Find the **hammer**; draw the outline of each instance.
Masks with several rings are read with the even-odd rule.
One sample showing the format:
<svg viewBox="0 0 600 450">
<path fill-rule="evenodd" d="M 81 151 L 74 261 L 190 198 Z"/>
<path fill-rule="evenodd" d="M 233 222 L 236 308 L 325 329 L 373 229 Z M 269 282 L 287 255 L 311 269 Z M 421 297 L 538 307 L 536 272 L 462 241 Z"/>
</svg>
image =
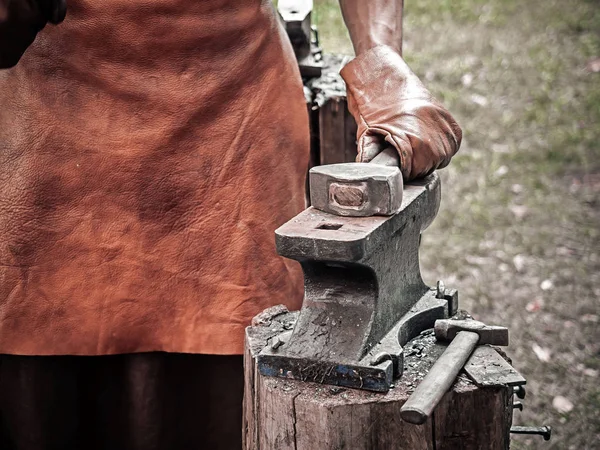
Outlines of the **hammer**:
<svg viewBox="0 0 600 450">
<path fill-rule="evenodd" d="M 314 167 L 309 172 L 311 205 L 322 211 L 341 216 L 363 217 L 377 215 L 391 216 L 397 213 L 401 208 L 403 193 L 403 178 L 399 168 L 400 162 L 398 153 L 393 147 L 389 146 L 368 163 L 342 163 Z"/>
<path fill-rule="evenodd" d="M 391 216 L 400 211 L 403 197 L 403 178 L 399 168 L 400 164 L 400 157 L 396 150 L 388 144 L 379 154 L 368 163 L 343 163 L 315 167 L 310 170 L 309 177 L 311 205 L 320 210 L 329 213 L 342 216 L 363 217 L 376 215 Z M 402 51 L 402 42 L 400 42 L 400 51 Z"/>
<path fill-rule="evenodd" d="M 415 424 L 423 424 L 431 414 L 441 399 L 449 388 L 477 345 L 487 344 L 503 346 L 508 345 L 508 328 L 496 326 L 489 326 L 481 322 L 473 320 L 464 320 L 442 319 L 436 321 L 434 327 L 436 339 L 440 341 L 451 341 L 447 348 L 409 398 L 402 407 L 400 413 L 403 420 Z"/>
</svg>

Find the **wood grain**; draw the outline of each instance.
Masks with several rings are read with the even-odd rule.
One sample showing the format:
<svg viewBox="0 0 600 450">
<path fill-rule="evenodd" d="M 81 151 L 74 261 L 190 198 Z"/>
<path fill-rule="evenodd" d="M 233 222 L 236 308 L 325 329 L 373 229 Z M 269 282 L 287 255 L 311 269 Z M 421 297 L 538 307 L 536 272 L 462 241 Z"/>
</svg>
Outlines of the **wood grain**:
<svg viewBox="0 0 600 450">
<path fill-rule="evenodd" d="M 244 412 L 245 450 L 327 450 L 331 449 L 374 450 L 408 449 L 412 450 L 487 449 L 508 450 L 512 410 L 512 387 L 502 386 L 479 388 L 462 374 L 443 399 L 431 418 L 423 425 L 413 425 L 402 421 L 399 414 L 400 408 L 445 347 L 432 340 L 422 348 L 420 355 L 406 355 L 406 372 L 393 389 L 384 394 L 261 376 L 257 372 L 253 357 L 274 336 L 283 330 L 283 324 L 295 318 L 296 313 L 283 313 L 277 309 L 277 316 L 265 321 L 263 316 L 262 325 L 247 328 L 246 336 L 246 387 Z"/>
</svg>

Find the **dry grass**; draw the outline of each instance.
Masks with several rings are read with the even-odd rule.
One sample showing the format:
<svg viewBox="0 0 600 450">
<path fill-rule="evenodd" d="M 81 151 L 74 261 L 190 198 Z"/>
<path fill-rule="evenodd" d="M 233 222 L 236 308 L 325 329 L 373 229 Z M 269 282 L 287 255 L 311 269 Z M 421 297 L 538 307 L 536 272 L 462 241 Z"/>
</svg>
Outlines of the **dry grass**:
<svg viewBox="0 0 600 450">
<path fill-rule="evenodd" d="M 405 23 L 405 58 L 430 89 L 448 106 L 463 127 L 465 138 L 461 151 L 449 168 L 442 171 L 445 190 L 440 213 L 431 229 L 425 233 L 422 248 L 424 274 L 431 285 L 439 278 L 460 291 L 462 306 L 484 321 L 510 326 L 512 343 L 508 350 L 515 365 L 529 381 L 524 413 L 515 412 L 515 424 L 553 425 L 554 437 L 549 444 L 538 438 L 514 437 L 514 449 L 600 449 L 600 177 L 600 74 L 586 69 L 588 62 L 600 56 L 600 5 L 599 1 L 517 0 L 407 0 Z M 326 51 L 351 52 L 335 0 L 317 0 L 316 17 Z M 556 396 L 566 397 L 574 406 L 570 412 L 559 412 L 552 404 Z"/>
</svg>

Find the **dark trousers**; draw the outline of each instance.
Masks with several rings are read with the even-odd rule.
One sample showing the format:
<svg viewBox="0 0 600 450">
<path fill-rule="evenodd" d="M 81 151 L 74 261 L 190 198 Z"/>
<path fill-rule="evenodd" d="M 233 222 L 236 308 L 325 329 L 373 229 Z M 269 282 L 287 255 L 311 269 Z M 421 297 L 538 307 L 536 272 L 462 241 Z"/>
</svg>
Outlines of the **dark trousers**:
<svg viewBox="0 0 600 450">
<path fill-rule="evenodd" d="M 242 423 L 243 373 L 242 356 L 223 356 L 156 353 L 110 356 L 22 356 L 0 355 L 0 450 L 105 450 L 147 450 L 212 449 L 241 450 Z"/>
</svg>

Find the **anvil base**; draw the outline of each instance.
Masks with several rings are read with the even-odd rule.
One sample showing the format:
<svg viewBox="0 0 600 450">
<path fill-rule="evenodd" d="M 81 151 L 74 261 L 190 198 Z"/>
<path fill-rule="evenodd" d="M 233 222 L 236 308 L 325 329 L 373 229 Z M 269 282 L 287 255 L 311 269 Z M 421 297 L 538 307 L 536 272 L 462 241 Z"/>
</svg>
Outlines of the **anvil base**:
<svg viewBox="0 0 600 450">
<path fill-rule="evenodd" d="M 456 306 L 456 291 L 447 290 L 442 299 L 438 297 L 437 290 L 431 289 L 413 306 L 377 345 L 364 357 L 358 361 L 329 358 L 325 359 L 310 358 L 286 354 L 285 347 L 293 332 L 285 331 L 273 337 L 257 356 L 257 366 L 261 375 L 271 376 L 381 392 L 386 392 L 393 386 L 394 380 L 401 376 L 403 371 L 403 346 L 426 329 L 432 328 L 435 320 L 448 317 Z"/>
</svg>

